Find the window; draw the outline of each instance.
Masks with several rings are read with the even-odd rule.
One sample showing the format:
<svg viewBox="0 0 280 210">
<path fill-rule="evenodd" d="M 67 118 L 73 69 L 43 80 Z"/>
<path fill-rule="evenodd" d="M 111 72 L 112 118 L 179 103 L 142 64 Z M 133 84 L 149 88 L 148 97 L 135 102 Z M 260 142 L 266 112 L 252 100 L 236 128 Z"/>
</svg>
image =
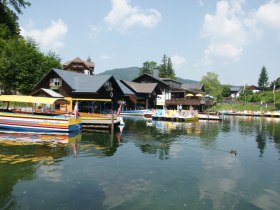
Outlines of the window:
<svg viewBox="0 0 280 210">
<path fill-rule="evenodd" d="M 57 89 L 62 86 L 62 80 L 59 78 L 51 78 L 50 83 L 51 90 L 52 89 Z"/>
<path fill-rule="evenodd" d="M 90 75 L 90 70 L 84 70 L 84 74 L 89 75 Z"/>
</svg>

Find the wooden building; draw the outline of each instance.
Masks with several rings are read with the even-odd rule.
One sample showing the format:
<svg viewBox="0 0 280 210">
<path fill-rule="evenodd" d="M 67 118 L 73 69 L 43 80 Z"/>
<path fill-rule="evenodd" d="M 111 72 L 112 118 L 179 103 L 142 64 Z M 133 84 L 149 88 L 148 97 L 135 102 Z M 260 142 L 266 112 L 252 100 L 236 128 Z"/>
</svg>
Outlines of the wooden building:
<svg viewBox="0 0 280 210">
<path fill-rule="evenodd" d="M 63 69 L 66 70 L 74 71 L 78 73 L 81 73 L 89 75 L 94 75 L 94 73 L 95 63 L 91 61 L 83 61 L 78 57 L 71 61 L 67 61 L 67 62 L 63 64 Z"/>
<path fill-rule="evenodd" d="M 201 111 L 204 111 L 205 107 L 213 105 L 213 101 L 205 100 L 203 96 L 205 95 L 204 88 L 200 83 L 187 84 L 183 84 L 176 80 L 168 78 L 158 78 L 149 74 L 143 74 L 132 81 L 139 83 L 154 83 L 154 82 L 158 83 L 159 88 L 163 94 L 157 96 L 158 100 L 157 101 L 157 107 L 163 106 L 169 109 L 176 109 L 180 105 L 185 109 L 192 107 Z"/>
<path fill-rule="evenodd" d="M 140 83 L 123 80 L 121 80 L 122 83 L 134 93 L 134 97 L 129 98 L 131 100 L 126 102 L 126 109 L 147 109 L 156 108 L 156 99 L 158 94 L 162 94 L 162 93 L 158 84 L 159 83 Z"/>
<path fill-rule="evenodd" d="M 122 89 L 118 83 L 112 75 L 100 75 L 96 76 L 92 75 L 88 75 L 71 71 L 62 70 L 58 69 L 51 69 L 34 87 L 31 95 L 38 96 L 50 96 L 54 97 L 55 93 L 59 94 L 60 96 L 67 97 L 78 98 L 101 99 L 112 99 L 115 106 L 117 106 L 117 101 L 122 99 L 125 95 Z M 113 108 L 116 109 L 116 107 Z"/>
</svg>

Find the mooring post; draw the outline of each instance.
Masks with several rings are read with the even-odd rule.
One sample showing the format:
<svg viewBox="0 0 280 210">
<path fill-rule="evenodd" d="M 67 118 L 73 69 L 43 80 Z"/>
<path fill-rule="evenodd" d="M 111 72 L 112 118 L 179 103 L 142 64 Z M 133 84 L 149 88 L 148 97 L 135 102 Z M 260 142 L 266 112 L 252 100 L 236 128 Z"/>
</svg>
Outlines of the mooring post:
<svg viewBox="0 0 280 210">
<path fill-rule="evenodd" d="M 111 98 L 111 130 L 113 136 L 114 130 L 114 117 L 113 102 L 113 90 L 110 94 Z"/>
</svg>

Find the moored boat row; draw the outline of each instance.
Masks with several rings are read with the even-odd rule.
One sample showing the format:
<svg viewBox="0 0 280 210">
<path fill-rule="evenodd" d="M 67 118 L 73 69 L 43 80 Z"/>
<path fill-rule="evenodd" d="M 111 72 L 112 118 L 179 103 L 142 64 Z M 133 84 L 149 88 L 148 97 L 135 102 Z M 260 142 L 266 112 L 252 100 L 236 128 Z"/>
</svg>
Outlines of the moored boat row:
<svg viewBox="0 0 280 210">
<path fill-rule="evenodd" d="M 80 99 L 62 98 L 38 97 L 30 96 L 8 95 L 0 95 L 0 128 L 4 129 L 21 131 L 44 132 L 62 132 L 66 133 L 79 131 L 84 127 L 107 128 L 123 123 L 122 118 L 114 114 L 104 114 L 79 112 L 78 103 Z M 73 101 L 76 101 L 73 111 L 72 109 L 72 105 Z M 81 99 L 83 100 L 91 100 L 89 99 Z"/>
<path fill-rule="evenodd" d="M 280 116 L 280 110 L 274 111 L 254 111 L 246 110 L 242 111 L 228 110 L 224 110 L 217 113 L 220 115 L 224 115 L 241 116 L 245 116 L 262 117 L 266 117 L 279 118 Z"/>
<path fill-rule="evenodd" d="M 170 121 L 187 122 L 192 121 L 196 121 L 199 119 L 197 111 L 193 110 L 172 110 L 158 109 L 156 113 L 152 115 L 152 120 Z"/>
</svg>

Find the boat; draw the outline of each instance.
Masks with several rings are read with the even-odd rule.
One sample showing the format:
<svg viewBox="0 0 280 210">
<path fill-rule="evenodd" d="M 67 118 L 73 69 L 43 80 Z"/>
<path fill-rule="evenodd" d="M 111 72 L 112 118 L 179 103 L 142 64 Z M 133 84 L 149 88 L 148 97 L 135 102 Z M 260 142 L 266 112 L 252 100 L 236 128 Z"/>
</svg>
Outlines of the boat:
<svg viewBox="0 0 280 210">
<path fill-rule="evenodd" d="M 77 131 L 81 129 L 81 118 L 77 115 L 67 112 L 66 106 L 67 108 L 68 101 L 62 98 L 38 97 L 33 96 L 11 95 L 0 95 L 0 103 L 2 108 L 0 110 L 0 128 L 5 129 L 26 131 L 45 132 L 73 132 Z M 13 105 L 13 108 L 10 106 Z"/>
<path fill-rule="evenodd" d="M 120 113 L 120 115 L 131 116 L 144 116 L 144 115 L 146 111 L 147 110 L 121 110 Z"/>
<path fill-rule="evenodd" d="M 198 114 L 199 121 L 200 120 L 215 120 L 219 121 L 222 120 L 222 116 L 221 115 L 217 115 L 216 113 L 216 115 L 212 114 Z"/>
<path fill-rule="evenodd" d="M 196 121 L 199 119 L 196 111 L 191 110 L 158 110 L 156 114 L 152 115 L 152 119 L 154 120 L 163 121 L 171 121 L 176 122 L 174 121 L 183 122 L 187 122 Z"/>
<path fill-rule="evenodd" d="M 70 105 L 69 107 L 73 107 L 73 103 L 76 102 L 79 104 L 78 107 L 78 111 L 81 118 L 82 123 L 82 127 L 87 128 L 94 128 L 98 129 L 109 128 L 113 125 L 115 126 L 118 125 L 123 122 L 122 119 L 117 113 L 112 115 L 112 113 L 96 113 L 93 106 L 98 103 L 111 103 L 111 99 L 99 99 L 81 98 L 77 98 L 65 97 L 66 100 L 69 101 Z"/>
<path fill-rule="evenodd" d="M 146 110 L 144 114 L 144 117 L 147 118 L 152 119 L 152 116 L 157 113 L 157 110 L 155 109 L 151 109 L 153 110 Z"/>
<path fill-rule="evenodd" d="M 162 109 L 158 109 L 155 114 L 152 115 L 152 119 L 155 120 L 160 120 L 161 119 L 163 110 Z"/>
</svg>

